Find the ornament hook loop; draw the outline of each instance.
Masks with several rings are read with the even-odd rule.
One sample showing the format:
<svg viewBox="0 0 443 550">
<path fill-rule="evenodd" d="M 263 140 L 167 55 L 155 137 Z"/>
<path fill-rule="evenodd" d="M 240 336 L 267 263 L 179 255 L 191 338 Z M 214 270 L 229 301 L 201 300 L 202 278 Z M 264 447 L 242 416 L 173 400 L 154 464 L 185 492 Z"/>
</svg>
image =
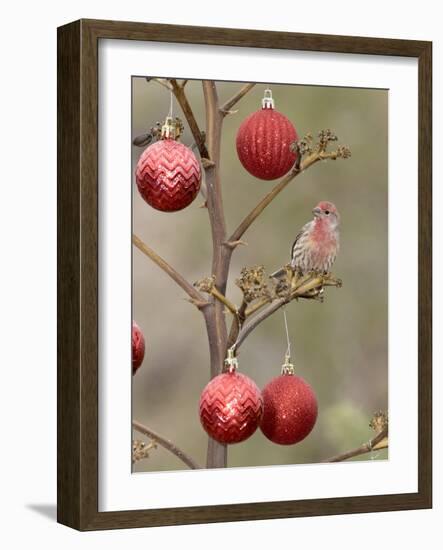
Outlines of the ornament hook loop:
<svg viewBox="0 0 443 550">
<path fill-rule="evenodd" d="M 235 346 L 233 346 L 227 350 L 227 357 L 224 362 L 227 371 L 231 373 L 236 371 L 238 367 L 238 361 L 236 357 L 235 356 Z"/>
<path fill-rule="evenodd" d="M 281 374 L 284 375 L 294 375 L 295 371 L 294 366 L 291 362 L 290 352 L 286 352 L 285 357 L 284 363 L 282 366 Z"/>
<path fill-rule="evenodd" d="M 264 93 L 264 97 L 262 99 L 262 108 L 265 109 L 273 109 L 275 104 L 272 95 L 272 90 L 268 88 L 269 89 L 265 89 Z"/>
</svg>

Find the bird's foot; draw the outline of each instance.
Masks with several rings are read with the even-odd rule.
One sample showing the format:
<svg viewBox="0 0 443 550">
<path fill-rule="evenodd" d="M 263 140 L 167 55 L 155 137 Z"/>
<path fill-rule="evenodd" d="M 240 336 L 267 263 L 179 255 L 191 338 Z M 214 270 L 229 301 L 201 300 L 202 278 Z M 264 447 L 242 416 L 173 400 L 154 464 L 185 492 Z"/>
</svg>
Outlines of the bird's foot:
<svg viewBox="0 0 443 550">
<path fill-rule="evenodd" d="M 299 288 L 307 283 L 312 280 L 312 278 L 316 275 L 312 272 L 311 272 L 304 274 L 298 271 L 299 270 L 294 270 L 290 279 L 291 283 L 291 289 L 294 291 L 298 290 Z"/>
<path fill-rule="evenodd" d="M 324 302 L 324 291 L 323 287 L 319 288 L 316 288 L 309 290 L 302 295 L 301 297 L 305 299 L 316 300 L 322 303 Z"/>
<path fill-rule="evenodd" d="M 307 293 L 311 297 L 316 293 L 318 294 L 322 288 L 323 284 L 322 276 L 315 272 L 310 272 L 300 277 L 293 291 L 298 297 L 304 297 Z"/>
</svg>

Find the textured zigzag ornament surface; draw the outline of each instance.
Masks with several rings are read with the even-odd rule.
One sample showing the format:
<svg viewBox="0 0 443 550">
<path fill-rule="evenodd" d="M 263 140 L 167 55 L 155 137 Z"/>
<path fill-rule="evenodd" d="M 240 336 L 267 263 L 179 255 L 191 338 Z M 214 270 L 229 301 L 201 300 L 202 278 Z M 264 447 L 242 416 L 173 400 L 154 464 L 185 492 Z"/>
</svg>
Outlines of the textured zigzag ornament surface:
<svg viewBox="0 0 443 550">
<path fill-rule="evenodd" d="M 201 179 L 201 171 L 199 162 L 191 149 L 179 142 L 172 139 L 163 139 L 146 148 L 140 157 L 136 169 L 136 182 L 140 193 L 144 200 L 155 209 L 167 212 L 172 212 L 180 210 L 188 206 L 196 197 L 200 189 Z"/>
<path fill-rule="evenodd" d="M 199 405 L 200 418 L 203 427 L 210 437 L 221 443 L 230 444 L 242 442 L 251 436 L 257 430 L 263 411 L 263 403 L 260 390 L 252 379 L 235 371 L 220 374 L 211 380 L 202 392 Z"/>
</svg>

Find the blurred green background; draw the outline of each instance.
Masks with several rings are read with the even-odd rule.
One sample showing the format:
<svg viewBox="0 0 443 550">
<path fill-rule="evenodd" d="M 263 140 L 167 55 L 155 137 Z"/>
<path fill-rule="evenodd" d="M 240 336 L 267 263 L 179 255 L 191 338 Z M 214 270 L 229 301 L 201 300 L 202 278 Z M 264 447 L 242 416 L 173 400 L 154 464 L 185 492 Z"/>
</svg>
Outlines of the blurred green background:
<svg viewBox="0 0 443 550">
<path fill-rule="evenodd" d="M 239 304 L 241 293 L 234 283 L 242 267 L 263 264 L 269 273 L 289 261 L 290 247 L 299 228 L 312 217 L 311 210 L 320 200 L 329 200 L 335 203 L 341 214 L 341 249 L 333 272 L 343 280 L 343 289 L 327 288 L 324 303 L 308 301 L 293 302 L 286 308 L 296 371 L 312 385 L 319 401 L 319 414 L 316 426 L 305 440 L 294 446 L 278 446 L 267 440 L 259 430 L 246 442 L 228 447 L 228 467 L 253 466 L 317 462 L 331 455 L 354 448 L 373 437 L 369 422 L 374 412 L 388 407 L 388 266 L 387 262 L 388 152 L 388 92 L 383 90 L 287 85 L 271 85 L 277 108 L 293 122 L 300 137 L 311 131 L 315 136 L 320 129 L 331 128 L 352 151 L 351 159 L 319 163 L 297 178 L 276 198 L 244 236 L 249 246 L 238 247 L 233 256 L 228 296 Z M 200 394 L 209 379 L 208 345 L 202 314 L 187 302 L 181 289 L 150 260 L 134 248 L 133 257 L 133 316 L 145 334 L 147 348 L 144 363 L 133 379 L 133 417 L 170 439 L 201 463 L 205 465 L 207 437 L 199 422 L 198 405 Z M 145 203 L 138 193 L 133 176 L 133 231 L 192 282 L 210 274 L 212 247 L 207 211 L 199 206 L 204 201 L 200 195 L 186 210 L 175 213 L 158 212 Z M 260 108 L 265 85 L 257 84 L 237 105 L 238 112 L 225 118 L 223 135 L 221 172 L 226 220 L 229 234 L 275 183 L 258 180 L 245 171 L 237 158 L 235 143 L 237 129 L 246 116 Z M 283 314 L 279 311 L 260 325 L 243 344 L 239 358 L 241 372 L 253 378 L 260 388 L 279 373 L 286 347 Z M 161 86 L 142 77 L 133 77 L 133 137 L 143 133 L 167 115 L 170 101 L 169 92 Z M 159 447 L 148 458 L 135 464 L 134 471 L 171 470 L 186 468 L 176 457 Z M 189 81 L 185 89 L 201 129 L 205 128 L 204 100 L 200 81 Z M 219 82 L 217 86 L 221 102 L 230 98 L 243 83 Z M 181 141 L 188 146 L 194 142 L 187 127 Z M 143 149 L 133 146 L 133 170 Z M 374 459 L 386 459 L 387 450 L 372 455 Z M 174 115 L 185 118 L 174 99 Z M 371 455 L 365 455 L 359 460 L 370 460 Z"/>
</svg>

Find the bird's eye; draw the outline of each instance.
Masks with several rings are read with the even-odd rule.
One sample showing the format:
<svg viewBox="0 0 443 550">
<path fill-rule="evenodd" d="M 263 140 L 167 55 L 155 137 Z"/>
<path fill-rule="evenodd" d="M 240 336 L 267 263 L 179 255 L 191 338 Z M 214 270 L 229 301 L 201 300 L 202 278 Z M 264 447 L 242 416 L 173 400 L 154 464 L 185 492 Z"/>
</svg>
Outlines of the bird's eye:
<svg viewBox="0 0 443 550">
<path fill-rule="evenodd" d="M 330 211 L 329 210 L 325 210 L 325 214 L 328 215 L 330 214 Z"/>
</svg>

